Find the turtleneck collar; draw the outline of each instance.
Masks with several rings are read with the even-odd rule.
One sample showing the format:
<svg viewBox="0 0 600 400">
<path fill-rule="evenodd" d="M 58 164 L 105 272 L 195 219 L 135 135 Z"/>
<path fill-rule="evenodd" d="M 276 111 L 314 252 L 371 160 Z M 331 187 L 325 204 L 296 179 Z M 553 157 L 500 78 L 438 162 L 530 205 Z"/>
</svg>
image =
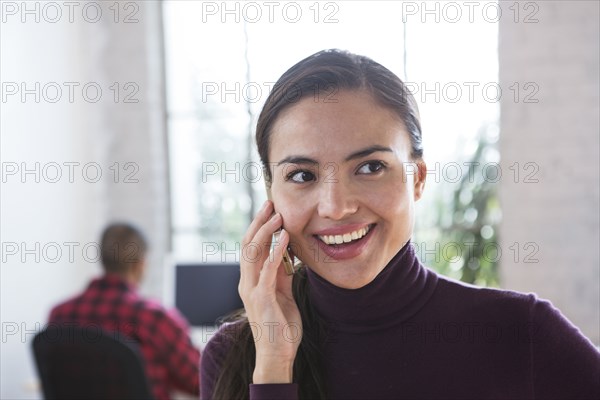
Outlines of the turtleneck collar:
<svg viewBox="0 0 600 400">
<path fill-rule="evenodd" d="M 428 300 L 433 293 L 437 283 L 437 275 L 423 266 L 417 257 L 410 240 L 392 259 L 388 264 L 376 277 L 372 282 L 358 289 L 345 289 L 334 285 L 307 267 L 307 274 L 309 291 L 308 296 L 317 313 L 334 328 L 350 332 L 361 332 L 372 331 L 388 327 L 402 322 L 414 315 Z"/>
</svg>

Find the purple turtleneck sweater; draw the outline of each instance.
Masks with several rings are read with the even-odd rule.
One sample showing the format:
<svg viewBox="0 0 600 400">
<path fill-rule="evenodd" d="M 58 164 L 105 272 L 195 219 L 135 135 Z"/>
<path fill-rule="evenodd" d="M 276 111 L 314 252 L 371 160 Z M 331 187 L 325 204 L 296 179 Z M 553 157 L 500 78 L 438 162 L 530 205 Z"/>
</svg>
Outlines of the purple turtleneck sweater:
<svg viewBox="0 0 600 400">
<path fill-rule="evenodd" d="M 320 317 L 329 322 L 331 333 L 321 345 L 328 399 L 600 399 L 600 351 L 549 302 L 530 294 L 471 286 L 437 275 L 423 266 L 415 255 L 412 245 L 408 244 L 402 248 L 381 273 L 369 285 L 353 290 L 336 287 L 308 268 L 309 297 Z M 215 381 L 231 343 L 231 337 L 222 328 L 205 347 L 201 364 L 201 397 L 211 400 Z M 250 384 L 250 399 L 298 399 L 298 382 L 290 384 Z"/>
</svg>

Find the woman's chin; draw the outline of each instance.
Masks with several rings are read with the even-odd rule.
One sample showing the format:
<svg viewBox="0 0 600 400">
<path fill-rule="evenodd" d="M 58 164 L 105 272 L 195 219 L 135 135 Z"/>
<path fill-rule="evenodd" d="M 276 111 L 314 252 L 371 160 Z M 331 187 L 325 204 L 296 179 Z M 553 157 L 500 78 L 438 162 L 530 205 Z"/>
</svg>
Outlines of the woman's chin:
<svg viewBox="0 0 600 400">
<path fill-rule="evenodd" d="M 377 274 L 364 270 L 364 264 L 354 266 L 349 262 L 338 261 L 338 262 L 317 265 L 311 269 L 328 282 L 335 286 L 346 289 L 357 289 L 367 285 L 368 284 L 373 281 Z"/>
</svg>

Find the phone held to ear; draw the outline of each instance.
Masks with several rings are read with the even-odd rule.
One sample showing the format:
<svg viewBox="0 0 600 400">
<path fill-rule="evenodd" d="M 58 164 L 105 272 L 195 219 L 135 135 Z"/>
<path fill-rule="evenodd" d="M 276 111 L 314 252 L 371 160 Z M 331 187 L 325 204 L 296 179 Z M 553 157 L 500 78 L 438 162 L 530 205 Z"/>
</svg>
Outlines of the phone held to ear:
<svg viewBox="0 0 600 400">
<path fill-rule="evenodd" d="M 285 249 L 283 256 L 283 262 L 285 271 L 287 275 L 293 275 L 296 271 L 300 269 L 301 263 L 297 258 L 295 263 L 293 258 L 290 254 L 288 249 Z M 281 229 L 273 233 L 273 242 L 275 243 L 279 242 L 279 236 L 281 232 Z M 265 184 L 267 195 L 268 200 L 272 200 L 270 188 Z"/>
</svg>

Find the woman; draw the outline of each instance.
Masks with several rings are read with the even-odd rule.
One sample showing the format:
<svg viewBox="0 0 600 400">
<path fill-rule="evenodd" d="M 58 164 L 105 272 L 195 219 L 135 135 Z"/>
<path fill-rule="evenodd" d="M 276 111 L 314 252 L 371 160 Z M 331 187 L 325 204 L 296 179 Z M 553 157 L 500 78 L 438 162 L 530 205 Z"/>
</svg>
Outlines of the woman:
<svg viewBox="0 0 600 400">
<path fill-rule="evenodd" d="M 410 243 L 414 220 L 414 204 L 422 195 L 426 175 L 417 105 L 401 81 L 392 72 L 368 58 L 334 50 L 316 53 L 293 66 L 277 81 L 258 119 L 256 140 L 273 201 L 267 201 L 246 232 L 242 245 L 240 292 L 246 313 L 221 329 L 205 347 L 201 370 L 201 392 L 204 399 L 271 398 L 439 399 L 444 398 L 495 399 L 600 398 L 600 352 L 548 302 L 531 295 L 470 286 L 437 275 L 420 264 Z M 288 246 L 304 266 L 293 276 L 285 275 L 281 257 Z M 283 227 L 278 241 L 269 255 L 272 234 Z"/>
</svg>

